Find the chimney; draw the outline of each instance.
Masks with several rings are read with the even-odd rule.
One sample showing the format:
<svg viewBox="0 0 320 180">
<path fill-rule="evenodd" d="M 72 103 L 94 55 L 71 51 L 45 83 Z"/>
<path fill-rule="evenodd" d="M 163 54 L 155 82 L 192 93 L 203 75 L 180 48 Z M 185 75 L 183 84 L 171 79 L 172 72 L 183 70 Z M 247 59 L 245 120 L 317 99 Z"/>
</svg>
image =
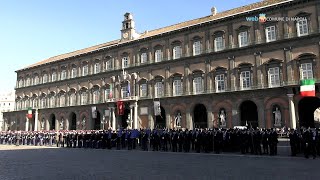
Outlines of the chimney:
<svg viewBox="0 0 320 180">
<path fill-rule="evenodd" d="M 217 14 L 217 10 L 216 7 L 212 7 L 211 10 L 211 12 L 213 16 Z"/>
</svg>

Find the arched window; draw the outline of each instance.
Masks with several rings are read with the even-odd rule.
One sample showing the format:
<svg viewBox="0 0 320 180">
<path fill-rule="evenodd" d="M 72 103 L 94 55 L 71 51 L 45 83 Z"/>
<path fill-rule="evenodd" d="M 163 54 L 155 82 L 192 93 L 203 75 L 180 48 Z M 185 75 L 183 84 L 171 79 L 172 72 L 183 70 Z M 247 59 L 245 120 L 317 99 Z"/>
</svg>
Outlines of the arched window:
<svg viewBox="0 0 320 180">
<path fill-rule="evenodd" d="M 88 64 L 86 63 L 84 63 L 82 69 L 82 76 L 87 76 L 88 74 Z"/>
<path fill-rule="evenodd" d="M 164 89 L 163 85 L 164 87 L 163 82 L 162 80 L 159 80 L 155 82 L 155 97 L 158 98 L 163 96 L 164 94 Z"/>
<path fill-rule="evenodd" d="M 62 107 L 66 106 L 65 105 L 65 93 L 64 92 L 60 94 L 59 102 L 59 106 Z"/>
<path fill-rule="evenodd" d="M 56 72 L 52 72 L 52 80 L 51 78 L 52 82 L 53 82 L 57 80 L 57 73 Z"/>
<path fill-rule="evenodd" d="M 181 58 L 182 54 L 182 50 L 181 45 L 175 45 L 173 48 L 173 59 L 176 59 Z"/>
<path fill-rule="evenodd" d="M 87 103 L 87 92 L 86 91 L 82 91 L 81 94 L 81 105 L 86 105 Z"/>
<path fill-rule="evenodd" d="M 64 68 L 61 72 L 61 80 L 65 80 L 67 77 L 67 70 L 65 69 Z"/>
<path fill-rule="evenodd" d="M 194 56 L 197 55 L 201 54 L 201 41 L 199 40 L 197 40 L 193 42 L 193 54 Z"/>
<path fill-rule="evenodd" d="M 42 79 L 43 83 L 47 83 L 48 81 L 48 75 L 46 74 L 43 75 L 43 81 Z"/>
<path fill-rule="evenodd" d="M 147 97 L 147 83 L 145 79 L 143 80 L 141 80 L 140 85 L 140 97 Z"/>
<path fill-rule="evenodd" d="M 179 77 L 174 77 L 173 82 L 173 96 L 177 96 L 182 95 L 183 91 L 183 86 L 181 77 L 177 76 Z"/>
<path fill-rule="evenodd" d="M 219 51 L 224 50 L 225 46 L 225 42 L 224 33 L 225 35 L 224 31 L 216 31 L 214 34 L 214 51 Z"/>
<path fill-rule="evenodd" d="M 70 106 L 75 106 L 76 104 L 76 97 L 75 93 L 71 93 L 70 96 Z"/>
<path fill-rule="evenodd" d="M 46 108 L 47 107 L 46 98 L 47 97 L 43 96 L 41 98 L 41 108 Z"/>
<path fill-rule="evenodd" d="M 53 93 L 50 97 L 50 107 L 52 108 L 56 106 L 55 101 L 55 96 Z"/>
<path fill-rule="evenodd" d="M 34 85 L 38 85 L 39 83 L 39 76 L 37 74 L 34 78 Z"/>
<path fill-rule="evenodd" d="M 127 56 L 126 56 L 122 58 L 122 68 L 126 68 L 129 67 L 129 60 Z"/>
<path fill-rule="evenodd" d="M 19 82 L 19 83 L 18 87 L 20 87 L 18 88 L 23 87 L 23 79 L 20 79 Z"/>
<path fill-rule="evenodd" d="M 100 73 L 100 63 L 98 62 L 96 62 L 94 66 L 94 72 L 95 74 Z"/>
<path fill-rule="evenodd" d="M 26 86 L 30 86 L 31 84 L 31 80 L 29 76 L 26 81 Z"/>
<path fill-rule="evenodd" d="M 193 93 L 196 94 L 203 93 L 204 90 L 203 85 L 203 77 L 201 76 L 196 76 L 195 78 L 194 76 L 193 83 Z"/>
<path fill-rule="evenodd" d="M 71 74 L 71 78 L 76 78 L 77 76 L 77 67 L 72 67 Z"/>
<path fill-rule="evenodd" d="M 99 89 L 95 89 L 93 92 L 93 104 L 96 104 L 100 102 L 100 93 Z"/>
<path fill-rule="evenodd" d="M 106 57 L 105 66 L 105 70 L 107 70 L 108 71 L 113 69 L 113 58 L 112 58 L 109 56 Z"/>
</svg>

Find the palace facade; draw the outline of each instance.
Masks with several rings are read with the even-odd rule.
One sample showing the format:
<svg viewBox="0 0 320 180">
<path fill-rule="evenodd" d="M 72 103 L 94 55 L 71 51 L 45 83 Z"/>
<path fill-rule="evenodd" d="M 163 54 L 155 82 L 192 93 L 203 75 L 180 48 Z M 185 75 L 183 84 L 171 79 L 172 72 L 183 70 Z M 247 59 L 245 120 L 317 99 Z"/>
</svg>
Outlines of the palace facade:
<svg viewBox="0 0 320 180">
<path fill-rule="evenodd" d="M 316 126 L 318 122 L 314 121 L 314 112 L 320 105 L 319 93 L 320 73 L 320 2 L 316 0 L 266 0 L 256 3 L 222 12 L 217 12 L 216 8 L 212 8 L 211 14 L 207 16 L 154 30 L 136 33 L 133 15 L 129 13 L 124 14 L 120 39 L 49 58 L 17 71 L 17 82 L 15 96 L 16 106 L 14 112 L 4 113 L 7 130 L 48 130 L 71 129 L 101 129 L 125 127 L 132 128 L 178 127 L 191 129 L 200 127 L 202 128 L 248 126 L 267 128 L 287 126 L 293 128 L 304 126 Z M 316 97 L 301 97 L 299 91 L 301 79 L 316 79 Z M 27 107 L 32 107 L 33 118 L 26 118 Z M 119 115 L 119 101 L 123 103 L 123 114 Z M 160 107 L 154 107 L 154 102 L 160 103 Z"/>
</svg>

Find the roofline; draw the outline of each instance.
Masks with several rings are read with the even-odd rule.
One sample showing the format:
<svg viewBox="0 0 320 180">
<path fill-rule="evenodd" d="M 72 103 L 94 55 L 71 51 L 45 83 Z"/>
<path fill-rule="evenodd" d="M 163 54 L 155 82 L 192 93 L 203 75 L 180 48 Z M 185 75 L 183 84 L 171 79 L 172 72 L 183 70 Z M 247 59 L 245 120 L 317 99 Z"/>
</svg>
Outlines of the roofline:
<svg viewBox="0 0 320 180">
<path fill-rule="evenodd" d="M 76 55 L 50 62 L 20 69 L 15 71 L 17 73 L 26 70 L 34 68 L 52 63 L 69 59 L 79 56 L 85 55 L 91 53 L 98 52 L 96 51 L 104 50 L 121 45 L 123 45 L 129 43 L 136 42 L 150 38 L 158 36 L 164 34 L 181 30 L 192 27 L 200 26 L 199 25 L 212 22 L 221 20 L 227 18 L 251 12 L 278 5 L 293 2 L 298 0 L 286 0 L 281 2 L 280 2 L 264 6 L 263 6 L 249 10 L 248 11 L 235 13 L 218 18 L 217 19 L 209 20 L 194 24 L 182 27 L 172 30 L 161 32 L 161 33 L 146 37 L 129 41 L 124 42 L 120 42 L 120 39 L 110 41 L 110 42 L 114 41 L 118 41 L 118 43 L 112 44 L 110 46 L 104 47 L 99 48 L 85 53 L 81 53 Z M 211 15 L 198 18 L 197 19 L 203 18 L 212 16 Z M 179 23 L 171 25 L 165 27 L 181 24 Z M 64 53 L 66 54 L 71 53 L 76 51 L 71 51 L 73 52 Z M 97 45 L 92 45 L 94 46 L 86 47 L 89 48 Z M 56 56 L 53 56 L 49 58 L 52 58 Z M 247 4 L 249 5 L 244 5 L 247 6 L 252 4 Z M 162 29 L 163 28 L 158 28 L 158 29 Z M 196 19 L 192 19 L 195 20 L 197 20 Z M 157 29 L 153 29 L 156 30 L 158 30 Z M 258 3 L 260 2 L 255 2 Z M 254 4 L 256 3 L 251 3 Z M 55 55 L 58 56 L 60 55 Z"/>
</svg>

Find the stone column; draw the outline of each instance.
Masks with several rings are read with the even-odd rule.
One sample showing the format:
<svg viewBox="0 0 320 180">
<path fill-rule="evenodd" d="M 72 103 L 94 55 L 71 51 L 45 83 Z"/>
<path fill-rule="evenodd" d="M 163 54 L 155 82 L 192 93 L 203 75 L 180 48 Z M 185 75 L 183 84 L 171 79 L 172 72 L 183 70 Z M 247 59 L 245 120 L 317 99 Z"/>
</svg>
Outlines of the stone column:
<svg viewBox="0 0 320 180">
<path fill-rule="evenodd" d="M 289 102 L 289 110 L 290 120 L 290 124 L 291 128 L 296 129 L 297 122 L 296 121 L 295 107 L 293 99 L 294 94 L 287 94 Z"/>
<path fill-rule="evenodd" d="M 134 106 L 134 129 L 138 129 L 139 128 L 138 125 L 139 125 L 138 120 L 138 106 L 137 101 L 135 101 Z M 132 119 L 132 116 L 131 117 Z"/>
<path fill-rule="evenodd" d="M 113 108 L 115 107 L 111 108 L 111 112 L 112 122 L 112 130 L 116 130 L 116 121 L 115 112 L 115 108 Z"/>
<path fill-rule="evenodd" d="M 149 121 L 149 128 L 152 129 L 154 128 L 154 124 L 156 124 L 154 122 L 155 120 L 152 112 L 150 112 L 152 108 L 147 108 L 149 109 L 149 113 L 148 117 Z"/>
<path fill-rule="evenodd" d="M 28 131 L 29 127 L 29 119 L 30 118 L 26 117 L 25 130 L 26 131 Z"/>
<path fill-rule="evenodd" d="M 134 122 L 133 115 L 133 108 L 134 108 L 131 104 L 130 109 L 130 127 L 131 129 L 135 129 L 135 127 L 133 127 L 133 120 Z M 135 125 L 135 122 L 134 123 Z"/>
<path fill-rule="evenodd" d="M 35 123 L 34 130 L 37 131 L 38 131 L 38 109 L 36 109 L 35 112 Z"/>
<path fill-rule="evenodd" d="M 189 109 L 187 109 L 186 112 L 186 117 L 187 127 L 191 130 L 193 130 L 194 126 L 193 128 L 193 119 L 191 117 L 191 113 Z"/>
</svg>

